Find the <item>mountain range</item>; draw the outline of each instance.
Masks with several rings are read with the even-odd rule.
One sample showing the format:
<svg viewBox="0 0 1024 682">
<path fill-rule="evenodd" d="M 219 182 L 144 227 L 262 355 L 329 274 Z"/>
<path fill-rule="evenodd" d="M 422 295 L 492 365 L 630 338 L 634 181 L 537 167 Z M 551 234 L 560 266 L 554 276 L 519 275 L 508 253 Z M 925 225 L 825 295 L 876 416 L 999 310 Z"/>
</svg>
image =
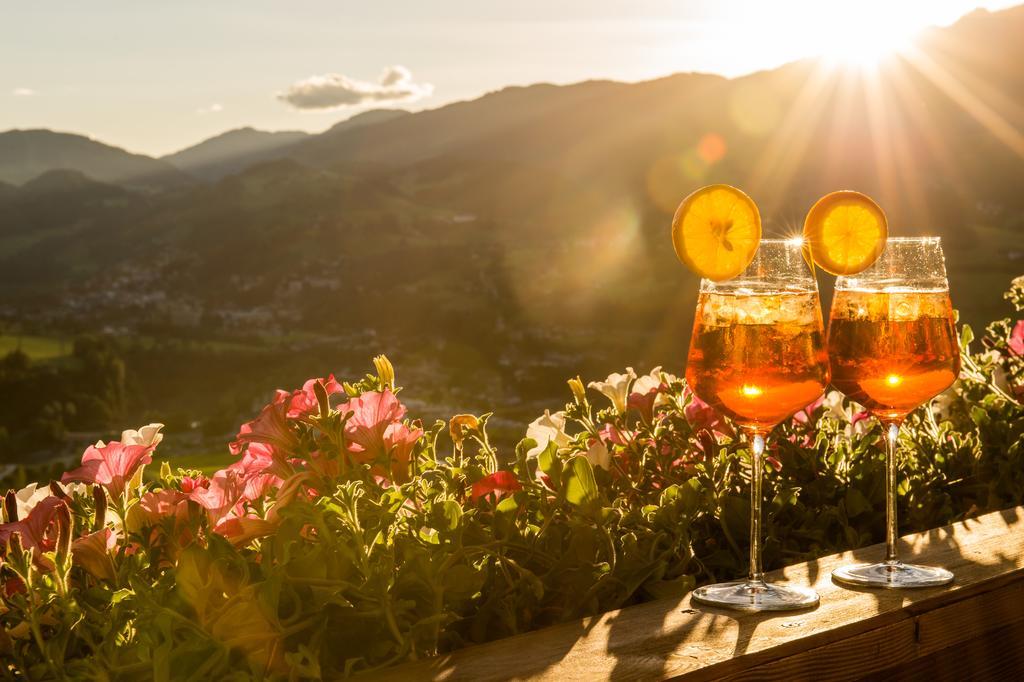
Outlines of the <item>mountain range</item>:
<svg viewBox="0 0 1024 682">
<path fill-rule="evenodd" d="M 453 357 L 479 375 L 510 384 L 524 377 L 648 364 L 680 365 L 691 320 L 697 282 L 674 261 L 667 234 L 672 214 L 683 196 L 705 183 L 728 182 L 744 189 L 759 203 L 767 235 L 792 234 L 817 196 L 839 188 L 859 189 L 876 198 L 889 215 L 892 234 L 939 234 L 944 238 L 955 306 L 974 324 L 1006 311 L 998 295 L 1024 267 L 1024 10 L 1024 6 L 998 12 L 976 11 L 948 28 L 929 30 L 912 53 L 890 59 L 876 71 L 859 71 L 812 58 L 735 79 L 688 72 L 640 83 L 602 81 L 508 88 L 429 111 L 370 110 L 317 135 L 236 129 L 160 159 L 131 154 L 81 136 L 42 131 L 0 132 L 0 316 L 27 325 L 163 325 L 164 331 L 210 327 L 235 338 L 263 332 L 333 334 L 365 328 L 406 340 L 405 352 L 436 366 Z"/>
<path fill-rule="evenodd" d="M 9 184 L 22 184 L 46 172 L 57 169 L 79 171 L 97 180 L 139 189 L 158 190 L 183 187 L 193 183 L 191 178 L 170 164 L 144 155 L 131 153 L 77 134 L 61 133 L 43 129 L 23 130 L 14 129 L 0 133 L 0 181 Z"/>
<path fill-rule="evenodd" d="M 164 156 L 161 160 L 198 179 L 210 181 L 242 171 L 258 162 L 279 158 L 287 154 L 286 150 L 310 135 L 301 131 L 263 131 L 247 127 L 228 131 L 170 155 Z"/>
</svg>

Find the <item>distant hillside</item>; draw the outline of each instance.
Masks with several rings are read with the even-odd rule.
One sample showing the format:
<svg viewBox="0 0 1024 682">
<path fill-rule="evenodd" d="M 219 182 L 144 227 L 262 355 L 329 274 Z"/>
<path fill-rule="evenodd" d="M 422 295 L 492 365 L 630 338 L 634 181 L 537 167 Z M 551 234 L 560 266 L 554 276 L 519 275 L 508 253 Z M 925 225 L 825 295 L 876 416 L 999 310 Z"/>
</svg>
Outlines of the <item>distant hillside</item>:
<svg viewBox="0 0 1024 682">
<path fill-rule="evenodd" d="M 182 187 L 191 184 L 191 179 L 169 164 L 143 155 L 129 153 L 125 150 L 104 144 L 80 135 L 40 130 L 12 130 L 0 133 L 0 181 L 15 184 L 21 184 L 45 172 L 56 169 L 66 169 L 78 171 L 96 180 L 126 186 L 153 190 Z"/>
<path fill-rule="evenodd" d="M 128 192 L 124 189 L 115 185 L 96 181 L 78 171 L 61 169 L 48 171 L 24 184 L 17 190 L 17 194 L 8 198 L 19 203 L 30 204 L 38 200 L 48 203 L 55 201 L 63 202 L 78 197 L 88 200 L 126 196 Z"/>
<path fill-rule="evenodd" d="M 160 158 L 181 170 L 203 180 L 214 180 L 235 173 L 257 163 L 286 156 L 290 147 L 309 136 L 302 131 L 286 131 L 268 132 L 247 127 L 229 131 L 203 141 L 193 146 Z"/>
<path fill-rule="evenodd" d="M 398 109 L 377 109 L 367 111 L 357 114 L 335 124 L 325 132 L 328 134 L 341 132 L 398 119 L 410 115 L 410 112 Z"/>
<path fill-rule="evenodd" d="M 203 141 L 193 146 L 166 156 L 161 159 L 199 179 L 208 181 L 215 180 L 237 173 L 257 164 L 290 156 L 297 144 L 313 136 L 301 131 L 262 131 L 247 127 L 229 131 Z M 357 114 L 336 124 L 329 129 L 330 134 L 363 128 L 409 115 L 405 110 L 370 110 Z"/>
<path fill-rule="evenodd" d="M 344 126 L 337 126 L 297 146 L 292 156 L 305 162 L 316 164 L 376 165 L 399 166 L 446 154 L 462 152 L 476 157 L 483 156 L 485 151 L 476 145 L 491 135 L 531 127 L 545 139 L 549 133 L 541 127 L 553 113 L 584 110 L 590 105 L 605 105 L 621 96 L 627 97 L 643 84 L 629 84 L 604 81 L 593 81 L 568 86 L 541 84 L 525 87 L 510 87 L 471 101 L 461 102 L 379 123 L 371 128 L 354 130 Z M 696 82 L 726 82 L 722 77 L 705 75 L 677 77 Z"/>
<path fill-rule="evenodd" d="M 113 222 L 123 220 L 127 208 L 136 206 L 141 207 L 145 195 L 134 193 L 120 186 L 96 181 L 75 170 L 52 170 L 44 173 L 10 192 L 0 192 L 0 252 L 15 269 L 27 274 L 23 277 L 16 276 L 8 280 L 9 295 L 18 299 L 23 288 L 35 291 L 53 290 L 53 286 L 39 287 L 39 283 L 55 272 L 50 263 L 60 262 L 61 276 L 73 278 L 84 272 L 92 273 L 102 259 L 101 252 L 110 245 L 101 246 L 97 236 L 107 230 Z"/>
</svg>

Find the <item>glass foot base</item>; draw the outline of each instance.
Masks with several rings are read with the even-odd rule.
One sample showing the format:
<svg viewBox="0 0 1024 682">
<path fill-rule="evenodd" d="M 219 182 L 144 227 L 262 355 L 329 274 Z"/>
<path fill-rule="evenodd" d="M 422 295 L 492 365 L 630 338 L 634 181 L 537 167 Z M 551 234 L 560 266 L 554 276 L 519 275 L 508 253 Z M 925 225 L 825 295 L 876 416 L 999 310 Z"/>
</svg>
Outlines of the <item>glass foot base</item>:
<svg viewBox="0 0 1024 682">
<path fill-rule="evenodd" d="M 843 584 L 894 589 L 939 586 L 951 583 L 954 577 L 952 573 L 942 568 L 913 565 L 897 561 L 845 566 L 835 570 L 832 575 L 835 581 Z"/>
<path fill-rule="evenodd" d="M 693 601 L 705 605 L 753 611 L 779 611 L 803 609 L 817 606 L 820 598 L 816 592 L 808 588 L 747 581 L 737 581 L 703 586 L 692 592 Z"/>
</svg>

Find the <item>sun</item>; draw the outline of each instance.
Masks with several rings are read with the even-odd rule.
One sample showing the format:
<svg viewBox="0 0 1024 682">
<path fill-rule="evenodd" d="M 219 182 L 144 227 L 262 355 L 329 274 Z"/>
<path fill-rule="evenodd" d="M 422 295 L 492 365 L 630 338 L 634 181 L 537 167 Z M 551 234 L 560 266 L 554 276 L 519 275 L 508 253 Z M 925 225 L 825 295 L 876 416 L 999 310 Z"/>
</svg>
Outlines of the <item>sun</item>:
<svg viewBox="0 0 1024 682">
<path fill-rule="evenodd" d="M 808 37 L 809 49 L 816 55 L 837 66 L 867 68 L 875 66 L 886 59 L 911 47 L 915 39 L 927 25 L 927 21 L 914 9 L 914 3 L 891 2 L 885 3 L 866 2 L 856 6 L 846 3 L 821 3 L 819 11 L 809 15 L 801 33 Z"/>
</svg>

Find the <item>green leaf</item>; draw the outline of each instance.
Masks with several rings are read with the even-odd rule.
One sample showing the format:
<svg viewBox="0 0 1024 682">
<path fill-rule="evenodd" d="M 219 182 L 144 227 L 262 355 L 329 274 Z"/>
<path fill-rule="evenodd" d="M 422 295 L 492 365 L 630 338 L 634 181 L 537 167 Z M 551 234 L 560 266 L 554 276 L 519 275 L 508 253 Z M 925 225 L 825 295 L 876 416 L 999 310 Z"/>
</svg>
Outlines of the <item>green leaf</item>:
<svg viewBox="0 0 1024 682">
<path fill-rule="evenodd" d="M 975 336 L 972 329 L 969 324 L 963 324 L 960 337 L 960 344 L 962 348 L 966 349 L 970 343 L 974 340 Z"/>
<path fill-rule="evenodd" d="M 502 515 L 514 513 L 519 507 L 519 503 L 515 496 L 507 496 L 498 503 L 495 509 L 495 513 Z"/>
<path fill-rule="evenodd" d="M 472 596 L 482 588 L 485 580 L 484 574 L 465 564 L 456 564 L 445 571 L 442 577 L 442 581 L 445 591 L 456 597 L 467 598 Z"/>
<path fill-rule="evenodd" d="M 462 507 L 455 501 L 451 500 L 447 500 L 439 504 L 435 504 L 433 507 L 437 514 L 439 522 L 438 530 L 454 531 L 459 527 L 463 513 Z"/>
<path fill-rule="evenodd" d="M 133 591 L 127 588 L 123 588 L 114 592 L 111 597 L 111 604 L 117 604 L 133 595 Z"/>
<path fill-rule="evenodd" d="M 560 480 L 562 471 L 562 463 L 557 454 L 557 446 L 552 440 L 548 444 L 545 448 L 538 456 L 538 466 L 543 473 L 550 477 L 553 484 L 557 486 Z"/>
<path fill-rule="evenodd" d="M 696 579 L 694 575 L 684 575 L 674 579 L 668 580 L 648 580 L 643 586 L 645 592 L 655 599 L 670 598 L 678 598 L 684 596 L 691 591 L 696 585 Z"/>
<path fill-rule="evenodd" d="M 210 604 L 212 595 L 216 588 L 212 583 L 208 575 L 210 571 L 210 559 L 206 551 L 198 545 L 193 544 L 183 550 L 179 556 L 175 577 L 177 590 L 184 600 L 191 605 L 202 615 L 205 606 Z"/>
<path fill-rule="evenodd" d="M 517 462 L 522 471 L 526 471 L 526 468 L 528 457 L 527 453 L 538 445 L 534 439 L 530 438 L 524 438 L 516 445 L 515 452 Z"/>
<path fill-rule="evenodd" d="M 721 523 L 726 530 L 731 540 L 739 545 L 745 538 L 749 532 L 751 510 L 749 501 L 743 497 L 736 495 L 727 495 L 722 499 L 721 516 Z"/>
<path fill-rule="evenodd" d="M 678 497 L 682 513 L 691 518 L 698 509 L 700 502 L 700 483 L 695 478 L 691 478 L 682 485 L 678 487 Z"/>
<path fill-rule="evenodd" d="M 860 514 L 872 511 L 872 506 L 868 500 L 860 490 L 856 488 L 848 488 L 845 495 L 845 505 L 848 517 L 854 517 Z"/>
<path fill-rule="evenodd" d="M 567 500 L 574 505 L 582 507 L 591 505 L 599 500 L 599 493 L 592 466 L 585 456 L 578 455 L 569 460 L 566 475 L 565 495 Z"/>
</svg>

